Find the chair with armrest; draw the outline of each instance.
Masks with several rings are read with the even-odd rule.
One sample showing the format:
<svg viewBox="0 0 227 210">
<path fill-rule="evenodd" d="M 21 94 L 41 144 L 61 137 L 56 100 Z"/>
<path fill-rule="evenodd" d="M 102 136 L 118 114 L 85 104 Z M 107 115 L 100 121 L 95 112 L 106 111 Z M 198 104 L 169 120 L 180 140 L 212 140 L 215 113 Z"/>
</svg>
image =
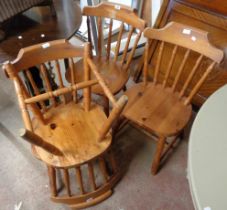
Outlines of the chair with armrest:
<svg viewBox="0 0 227 210">
<path fill-rule="evenodd" d="M 123 112 L 123 117 L 157 137 L 157 144 L 152 163 L 152 173 L 156 174 L 160 164 L 175 143 L 190 119 L 192 112 L 191 100 L 203 84 L 215 65 L 221 62 L 224 53 L 210 44 L 207 37 L 207 32 L 175 22 L 171 22 L 163 28 L 159 29 L 146 28 L 143 35 L 148 39 L 146 45 L 144 57 L 143 82 L 138 83 L 124 93 L 130 98 Z M 151 63 L 149 59 L 151 57 L 153 43 L 154 41 L 158 50 L 154 58 Z M 189 84 L 191 88 L 189 90 Z M 162 62 L 164 60 L 167 62 Z M 171 142 L 169 137 L 171 137 Z"/>
<path fill-rule="evenodd" d="M 97 55 L 91 57 L 93 61 L 102 75 L 112 93 L 116 94 L 124 88 L 129 78 L 130 70 L 130 65 L 132 60 L 139 41 L 143 31 L 145 27 L 145 21 L 139 18 L 136 13 L 134 9 L 124 5 L 107 2 L 103 2 L 96 6 L 88 6 L 84 7 L 83 11 L 83 15 L 87 17 L 88 37 L 89 43 L 90 41 L 94 47 L 97 43 Z M 109 102 L 102 89 L 99 85 L 97 85 L 92 87 L 92 92 L 99 95 L 103 96 L 104 101 L 105 111 L 108 115 L 109 106 Z M 76 81 L 81 81 L 83 78 L 83 60 L 79 60 L 81 61 L 75 63 L 74 67 L 75 71 L 75 75 Z M 120 21 L 120 27 L 116 42 L 114 53 L 111 53 L 111 44 L 114 40 L 115 36 L 112 30 L 114 21 Z M 91 32 L 92 31 L 91 24 L 91 17 L 97 18 L 97 23 L 98 37 L 92 37 Z M 104 40 L 104 32 L 103 22 L 108 19 L 109 23 L 105 29 L 108 33 L 107 42 L 105 45 Z M 133 33 L 138 30 L 134 43 L 131 40 Z M 123 37 L 128 38 L 123 48 L 121 42 Z M 66 79 L 70 82 L 70 71 L 66 71 Z M 121 47 L 122 54 L 120 57 L 119 53 Z M 129 31 L 126 31 L 125 28 L 129 28 Z"/>
<path fill-rule="evenodd" d="M 82 47 L 74 46 L 65 40 L 58 40 L 47 43 L 40 44 L 25 48 L 20 51 L 16 60 L 6 63 L 4 66 L 6 73 L 14 83 L 25 128 L 20 131 L 21 137 L 32 144 L 33 154 L 47 165 L 51 192 L 51 199 L 55 202 L 67 204 L 72 208 L 83 208 L 97 203 L 105 199 L 111 195 L 112 188 L 120 178 L 120 171 L 115 159 L 111 148 L 112 136 L 111 127 L 122 111 L 127 101 L 127 96 L 122 96 L 117 102 L 103 80 L 94 64 L 89 56 L 89 44 L 87 43 Z M 71 67 L 73 66 L 73 58 L 83 57 L 84 65 L 83 81 L 76 83 L 74 79 L 73 67 L 71 70 L 71 84 L 64 81 L 62 75 L 64 64 L 64 59 L 68 60 Z M 108 119 L 100 106 L 92 102 L 91 89 L 96 84 L 100 85 L 106 95 L 113 104 L 113 108 Z M 41 93 L 37 86 L 29 68 L 35 66 L 38 68 L 45 87 L 45 91 Z M 54 90 L 51 85 L 47 67 L 48 61 L 52 64 L 57 77 L 58 88 Z M 59 182 L 59 177 L 63 177 L 65 189 L 61 189 Z M 83 99 L 79 100 L 77 93 L 82 90 L 83 94 Z M 24 80 L 25 76 L 29 82 L 29 85 L 25 85 Z M 35 96 L 29 94 L 29 86 Z M 95 76 L 91 79 L 91 70 Z M 77 186 L 75 189 L 75 180 Z"/>
</svg>

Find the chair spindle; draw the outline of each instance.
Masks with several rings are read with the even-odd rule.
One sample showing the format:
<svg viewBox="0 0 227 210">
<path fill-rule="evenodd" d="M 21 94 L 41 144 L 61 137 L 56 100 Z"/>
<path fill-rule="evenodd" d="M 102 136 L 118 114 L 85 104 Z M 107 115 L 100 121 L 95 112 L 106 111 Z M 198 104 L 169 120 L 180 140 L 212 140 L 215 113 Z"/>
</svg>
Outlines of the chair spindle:
<svg viewBox="0 0 227 210">
<path fill-rule="evenodd" d="M 128 70 L 130 64 L 133 58 L 133 56 L 137 47 L 137 45 L 139 41 L 142 34 L 142 31 L 141 31 L 137 34 L 136 39 L 134 43 L 133 47 L 131 51 L 128 59 L 126 65 L 125 70 Z"/>
<path fill-rule="evenodd" d="M 35 95 L 39 95 L 40 93 L 40 92 L 35 82 L 29 69 L 28 69 L 26 70 L 25 71 L 26 75 L 32 87 L 35 94 Z M 41 107 L 41 108 L 44 112 L 46 109 L 46 107 L 43 101 L 40 101 L 39 103 Z"/>
<path fill-rule="evenodd" d="M 48 75 L 46 66 L 44 65 L 46 64 L 41 64 L 40 67 L 40 71 L 45 83 L 46 89 L 47 92 L 51 92 L 52 90 L 51 83 L 50 83 Z M 51 101 L 52 105 L 56 106 L 56 102 L 54 97 L 51 97 Z"/>
<path fill-rule="evenodd" d="M 95 181 L 94 169 L 92 163 L 90 162 L 86 165 L 88 166 L 88 170 L 89 180 L 93 190 L 96 190 L 97 187 Z"/>
<path fill-rule="evenodd" d="M 50 188 L 52 196 L 55 196 L 53 197 L 57 196 L 57 190 L 56 175 L 56 171 L 54 167 L 50 166 L 48 166 L 48 172 L 49 178 Z"/>
<path fill-rule="evenodd" d="M 106 166 L 105 159 L 104 161 L 103 157 L 99 157 L 99 163 L 100 169 L 102 173 L 103 177 L 106 183 L 108 181 L 109 177 Z"/>
<path fill-rule="evenodd" d="M 155 67 L 154 78 L 154 84 L 156 84 L 158 80 L 158 73 L 159 75 L 161 61 L 164 47 L 164 41 L 161 41 L 160 47 L 158 53 L 157 62 Z"/>
<path fill-rule="evenodd" d="M 190 83 L 195 73 L 201 62 L 203 58 L 203 55 L 201 54 L 196 61 L 196 62 L 193 68 L 184 84 L 180 93 L 180 97 L 182 97 L 185 93 L 185 92 L 188 87 L 188 86 Z"/>
<path fill-rule="evenodd" d="M 128 34 L 127 40 L 123 54 L 121 62 L 122 66 L 124 64 L 125 60 L 128 50 L 131 39 L 132 33 L 133 35 L 133 31 L 136 29 L 133 27 L 132 26 Z"/>
<path fill-rule="evenodd" d="M 102 48 L 103 34 L 103 26 L 102 17 L 98 17 L 98 55 L 100 59 L 102 55 Z"/>
<path fill-rule="evenodd" d="M 72 58 L 67 59 L 69 60 L 69 67 L 71 75 L 71 85 L 74 85 L 75 83 L 75 76 L 74 67 L 74 63 Z M 77 102 L 77 91 L 74 91 L 73 89 L 72 94 L 73 100 L 76 104 Z"/>
<path fill-rule="evenodd" d="M 179 46 L 175 45 L 172 51 L 172 54 L 167 68 L 164 78 L 163 83 L 163 87 L 166 87 L 167 82 L 172 68 L 174 60 L 175 59 L 178 47 Z"/>
<path fill-rule="evenodd" d="M 63 169 L 64 179 L 64 183 L 66 188 L 67 194 L 70 198 L 71 196 L 70 181 L 69 177 L 69 173 L 68 169 Z"/>
<path fill-rule="evenodd" d="M 76 172 L 76 178 L 78 185 L 79 183 L 80 193 L 82 194 L 86 193 L 85 192 L 83 184 L 82 176 L 80 167 L 77 167 L 75 168 Z"/>
<path fill-rule="evenodd" d="M 118 35 L 117 44 L 115 49 L 114 62 L 116 62 L 118 58 L 120 46 L 121 44 L 122 35 L 124 30 L 124 24 L 122 21 L 120 28 L 119 34 Z"/>
<path fill-rule="evenodd" d="M 65 87 L 64 86 L 61 73 L 59 62 L 58 60 L 55 60 L 55 66 L 57 74 L 60 87 L 61 88 Z M 62 95 L 62 100 L 65 105 L 66 103 L 66 99 L 65 95 Z"/>
<path fill-rule="evenodd" d="M 172 88 L 173 93 L 176 89 L 177 84 L 179 80 L 185 66 L 185 65 L 190 53 L 190 49 L 187 49 L 184 55 L 184 57 L 182 61 L 175 77 L 172 87 Z"/>
<path fill-rule="evenodd" d="M 194 87 L 189 95 L 185 101 L 185 103 L 183 104 L 188 105 L 191 101 L 192 99 L 199 89 L 205 80 L 208 76 L 210 72 L 211 72 L 215 65 L 215 62 L 212 62 L 205 71 L 200 79 L 197 83 L 195 87 Z"/>
<path fill-rule="evenodd" d="M 110 56 L 111 44 L 112 33 L 113 19 L 110 19 L 109 30 L 108 40 L 107 47 L 107 53 L 106 60 L 109 60 Z"/>
</svg>

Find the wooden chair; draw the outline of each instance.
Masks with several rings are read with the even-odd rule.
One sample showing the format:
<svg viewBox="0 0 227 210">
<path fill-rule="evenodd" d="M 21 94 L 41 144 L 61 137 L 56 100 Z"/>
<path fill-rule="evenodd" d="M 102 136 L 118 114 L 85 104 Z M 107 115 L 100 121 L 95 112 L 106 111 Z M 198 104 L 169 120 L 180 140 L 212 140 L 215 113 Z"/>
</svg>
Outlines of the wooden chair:
<svg viewBox="0 0 227 210">
<path fill-rule="evenodd" d="M 190 119 L 192 111 L 192 107 L 190 103 L 192 99 L 204 82 L 216 64 L 222 60 L 223 56 L 223 52 L 210 44 L 207 38 L 207 32 L 175 22 L 171 22 L 161 29 L 146 28 L 143 35 L 148 39 L 145 50 L 143 76 L 143 81 L 135 85 L 124 93 L 129 97 L 128 103 L 123 112 L 123 117 L 156 136 L 158 141 L 152 163 L 152 173 L 156 174 L 160 164 L 163 159 L 175 143 Z M 151 51 L 152 42 L 156 42 L 158 52 L 150 64 L 149 60 Z M 188 91 L 186 91 L 190 83 L 194 87 Z M 162 62 L 165 57 L 169 57 L 168 62 Z M 171 51 L 166 51 L 167 46 Z M 176 73 L 171 70 L 176 68 Z M 168 137 L 172 137 L 171 143 Z M 165 75 L 160 73 L 165 71 Z M 188 75 L 184 74 L 187 70 Z"/>
<path fill-rule="evenodd" d="M 130 72 L 130 65 L 142 33 L 145 27 L 145 21 L 139 18 L 136 13 L 133 9 L 124 5 L 104 2 L 96 6 L 90 6 L 84 7 L 82 14 L 87 17 L 88 37 L 89 43 L 90 41 L 94 47 L 96 41 L 98 42 L 98 51 L 96 56 L 93 56 L 93 61 L 102 75 L 112 93 L 116 94 L 125 87 L 125 85 L 128 80 Z M 111 54 L 111 43 L 114 39 L 114 35 L 112 35 L 113 20 L 117 20 L 121 22 L 120 29 L 117 39 L 114 55 Z M 97 94 L 103 96 L 105 109 L 108 115 L 109 105 L 108 99 L 105 95 L 102 88 L 98 85 L 92 87 L 92 92 Z M 75 63 L 75 75 L 76 81 L 81 81 L 83 78 L 83 60 Z M 97 17 L 98 36 L 97 39 L 98 40 L 92 39 L 91 30 L 92 30 L 90 22 L 91 17 Z M 105 46 L 103 38 L 103 23 L 105 19 L 109 19 L 108 34 L 108 40 Z M 133 32 L 137 30 L 139 31 L 137 35 L 131 51 L 129 49 L 130 42 Z M 127 37 L 127 41 L 123 50 L 122 56 L 119 56 L 119 52 L 121 45 L 121 40 L 123 37 Z M 66 79 L 70 82 L 70 71 L 66 71 Z M 129 28 L 129 32 L 125 33 L 125 29 L 126 23 Z"/>
<path fill-rule="evenodd" d="M 127 96 L 122 96 L 117 102 L 107 87 L 94 64 L 89 56 L 89 44 L 86 43 L 84 47 L 80 47 L 74 46 L 64 40 L 59 40 L 51 42 L 32 46 L 21 50 L 18 55 L 17 59 L 4 65 L 7 74 L 14 83 L 25 127 L 20 133 L 20 136 L 32 144 L 33 152 L 36 157 L 47 164 L 49 179 L 50 179 L 51 199 L 55 202 L 68 204 L 72 208 L 81 208 L 96 204 L 110 196 L 114 185 L 120 179 L 120 171 L 113 154 L 110 148 L 112 140 L 111 126 L 120 114 L 127 101 Z M 113 104 L 113 108 L 108 118 L 103 111 L 102 107 L 92 102 L 91 93 L 91 87 L 97 84 L 100 85 L 106 95 Z M 83 57 L 84 61 L 84 77 L 83 81 L 76 83 L 74 79 L 73 62 L 73 58 Z M 33 66 L 38 67 L 42 78 L 46 88 L 44 93 L 40 93 L 32 76 L 28 68 Z M 51 62 L 55 67 L 54 69 L 57 76 L 58 89 L 52 90 L 50 79 L 48 75 L 47 62 Z M 61 69 L 64 58 L 69 60 L 71 75 L 71 83 L 65 84 L 61 74 L 64 70 Z M 34 96 L 30 95 L 23 81 L 23 75 L 27 78 L 30 84 Z M 65 189 L 60 190 L 59 178 L 63 177 Z M 77 94 L 79 90 L 83 90 L 83 97 L 82 101 L 78 99 Z M 90 78 L 91 70 L 95 76 L 93 79 Z M 74 179 L 77 183 L 77 188 L 72 184 Z"/>
</svg>

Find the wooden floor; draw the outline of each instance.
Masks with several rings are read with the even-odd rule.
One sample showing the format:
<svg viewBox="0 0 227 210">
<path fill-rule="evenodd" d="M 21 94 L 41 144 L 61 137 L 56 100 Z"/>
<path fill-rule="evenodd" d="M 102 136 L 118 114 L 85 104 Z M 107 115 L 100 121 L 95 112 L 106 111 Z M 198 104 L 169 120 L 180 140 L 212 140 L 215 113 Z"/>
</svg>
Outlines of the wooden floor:
<svg viewBox="0 0 227 210">
<path fill-rule="evenodd" d="M 78 1 L 68 0 L 53 0 L 56 11 L 56 17 L 52 16 L 50 10 L 49 6 L 38 7 L 34 7 L 21 14 L 11 18 L 8 22 L 3 24 L 3 28 L 6 33 L 6 39 L 0 42 L 0 64 L 7 60 L 11 60 L 14 59 L 21 48 L 37 43 L 40 43 L 52 40 L 66 38 L 70 37 L 79 27 L 81 23 L 81 12 L 78 6 Z"/>
</svg>

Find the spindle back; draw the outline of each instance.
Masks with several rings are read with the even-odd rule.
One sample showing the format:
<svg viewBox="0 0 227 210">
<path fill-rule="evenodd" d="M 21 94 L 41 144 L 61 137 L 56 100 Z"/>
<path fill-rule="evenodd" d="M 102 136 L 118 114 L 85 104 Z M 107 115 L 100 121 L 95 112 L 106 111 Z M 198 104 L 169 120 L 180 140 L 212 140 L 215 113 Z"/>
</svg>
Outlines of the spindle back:
<svg viewBox="0 0 227 210">
<path fill-rule="evenodd" d="M 104 53 L 104 48 L 106 48 L 106 59 L 107 61 L 113 56 L 114 61 L 120 60 L 121 64 L 126 70 L 128 69 L 134 54 L 143 31 L 145 27 L 145 21 L 138 17 L 135 10 L 127 6 L 120 4 L 116 4 L 107 2 L 103 2 L 96 6 L 90 6 L 84 7 L 83 11 L 83 15 L 87 16 L 88 38 L 89 42 L 93 43 L 97 40 L 92 40 L 91 31 L 90 17 L 93 16 L 97 17 L 98 39 L 97 37 L 98 43 L 98 57 L 102 57 Z M 111 55 L 111 44 L 113 37 L 112 28 L 113 30 L 113 21 L 117 21 L 116 20 L 121 22 L 116 44 L 114 55 Z M 108 35 L 106 47 L 104 43 L 103 27 L 103 23 L 105 19 L 109 19 L 108 26 Z M 121 45 L 123 35 L 127 34 L 127 40 L 122 52 L 123 52 L 121 58 L 119 58 L 119 53 Z M 130 50 L 130 42 L 134 31 L 139 31 L 136 36 L 135 41 L 130 53 L 127 57 L 127 55 Z M 126 32 L 125 28 L 128 28 L 128 31 Z"/>
<path fill-rule="evenodd" d="M 215 65 L 221 62 L 223 56 L 223 52 L 210 44 L 207 36 L 207 32 L 175 22 L 171 22 L 163 28 L 159 29 L 146 28 L 143 35 L 148 39 L 145 50 L 144 59 L 144 69 L 143 73 L 144 77 L 144 82 L 147 83 L 148 79 L 149 70 L 153 71 L 151 72 L 154 85 L 162 83 L 164 89 L 165 88 L 170 87 L 172 92 L 176 91 L 180 93 L 180 97 L 186 97 L 184 104 L 189 104 L 194 96 L 202 85 Z M 156 42 L 157 53 L 151 63 L 149 60 L 153 51 L 151 48 L 153 42 Z M 162 62 L 164 56 L 169 58 L 167 62 Z M 181 73 L 187 69 L 188 74 L 183 74 Z M 165 71 L 161 71 L 160 69 L 165 69 Z M 168 51 L 164 49 L 168 47 Z M 193 59 L 189 59 L 190 56 Z M 166 72 L 163 74 L 160 72 Z M 181 76 L 184 75 L 184 78 Z"/>
<path fill-rule="evenodd" d="M 90 44 L 86 43 L 82 46 L 75 46 L 64 40 L 59 40 L 41 44 L 40 44 L 25 48 L 20 51 L 16 60 L 12 62 L 8 62 L 2 67 L 5 69 L 6 73 L 14 83 L 23 119 L 27 130 L 33 131 L 31 120 L 31 117 L 34 116 L 39 120 L 45 124 L 44 115 L 48 110 L 61 104 L 66 104 L 70 101 L 79 102 L 78 97 L 78 91 L 83 89 L 83 104 L 84 110 L 88 112 L 91 106 L 91 86 L 98 84 L 102 87 L 105 94 L 113 104 L 113 112 L 115 112 L 112 117 L 110 116 L 104 124 L 100 134 L 100 140 L 105 137 L 116 117 L 118 117 L 127 101 L 127 98 L 123 97 L 120 101 L 116 101 L 90 58 Z M 84 67 L 84 80 L 77 83 L 75 81 L 73 59 L 78 59 L 83 57 Z M 65 67 L 64 62 L 67 58 L 69 62 L 69 68 L 71 72 L 71 83 L 66 82 L 62 75 L 65 71 Z M 40 80 L 44 85 L 44 89 L 40 90 L 38 83 Z M 36 79 L 34 77 L 33 71 L 38 71 Z M 91 79 L 91 70 L 95 76 L 95 79 Z M 56 75 L 55 81 L 52 75 Z M 29 111 L 30 109 L 32 111 L 32 115 Z"/>
</svg>

